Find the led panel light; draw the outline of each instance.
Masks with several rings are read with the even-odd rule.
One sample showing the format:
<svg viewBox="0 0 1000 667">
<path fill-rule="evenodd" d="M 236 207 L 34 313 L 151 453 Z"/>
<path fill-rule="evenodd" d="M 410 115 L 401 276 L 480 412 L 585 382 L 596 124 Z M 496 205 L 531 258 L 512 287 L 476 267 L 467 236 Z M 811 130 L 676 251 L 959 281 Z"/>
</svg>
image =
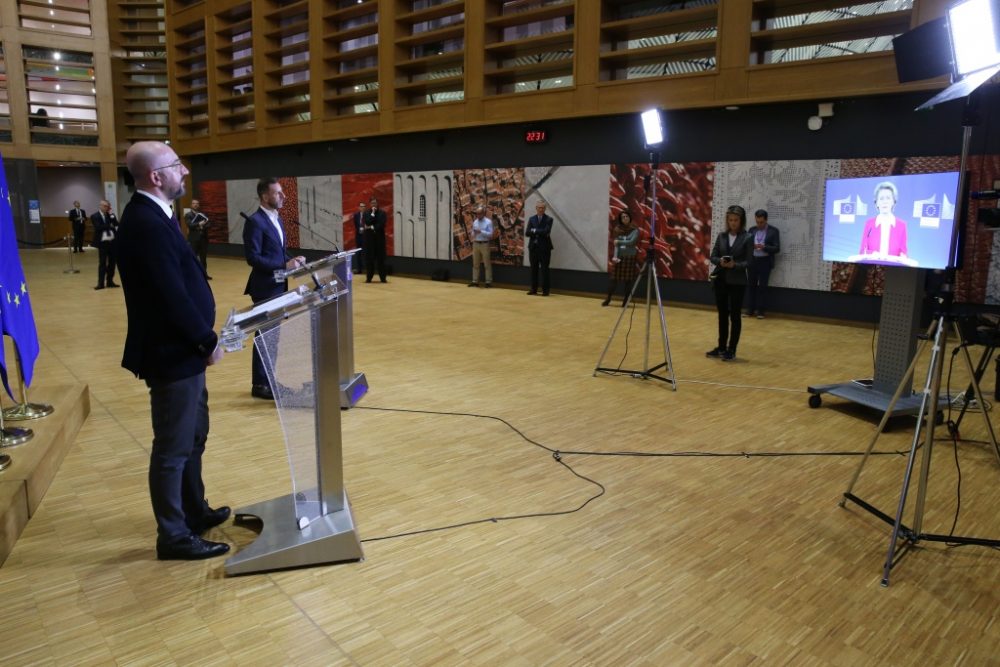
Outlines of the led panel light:
<svg viewBox="0 0 1000 667">
<path fill-rule="evenodd" d="M 647 146 L 655 146 L 661 144 L 664 140 L 663 133 L 659 110 L 655 109 L 651 109 L 642 113 L 641 116 L 645 137 L 645 142 Z"/>
<path fill-rule="evenodd" d="M 1000 63 L 1000 53 L 997 48 L 998 40 L 995 33 L 997 23 L 993 14 L 997 10 L 992 0 L 967 0 L 948 9 L 950 31 L 956 71 L 960 77 Z"/>
</svg>

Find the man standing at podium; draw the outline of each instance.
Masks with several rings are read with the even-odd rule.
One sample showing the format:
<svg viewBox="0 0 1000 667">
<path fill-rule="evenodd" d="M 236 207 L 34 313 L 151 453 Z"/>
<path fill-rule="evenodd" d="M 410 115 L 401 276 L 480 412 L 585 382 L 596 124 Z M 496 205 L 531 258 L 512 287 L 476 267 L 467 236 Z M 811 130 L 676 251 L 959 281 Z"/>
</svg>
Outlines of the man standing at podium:
<svg viewBox="0 0 1000 667">
<path fill-rule="evenodd" d="M 286 292 L 288 287 L 287 280 L 277 282 L 274 277 L 275 270 L 293 269 L 305 264 L 305 257 L 290 257 L 287 251 L 283 225 L 279 215 L 285 199 L 282 187 L 277 178 L 262 178 L 257 185 L 259 208 L 251 215 L 247 217 L 243 232 L 244 252 L 247 263 L 252 267 L 245 290 L 255 304 Z M 252 397 L 275 400 L 269 383 L 264 362 L 255 344 L 252 362 Z"/>
<path fill-rule="evenodd" d="M 127 311 L 128 327 L 122 365 L 147 383 L 150 395 L 153 435 L 148 478 L 151 500 L 157 524 L 157 557 L 162 560 L 193 560 L 218 556 L 230 551 L 227 544 L 201 539 L 200 534 L 224 522 L 232 512 L 228 506 L 212 509 L 206 501 L 201 462 L 209 430 L 208 397 L 205 380 L 206 367 L 219 361 L 223 354 L 214 331 L 215 303 L 205 272 L 184 237 L 170 203 L 184 194 L 184 177 L 189 173 L 169 145 L 157 142 L 138 142 L 129 148 L 125 161 L 138 189 L 124 210 L 115 243 Z"/>
</svg>

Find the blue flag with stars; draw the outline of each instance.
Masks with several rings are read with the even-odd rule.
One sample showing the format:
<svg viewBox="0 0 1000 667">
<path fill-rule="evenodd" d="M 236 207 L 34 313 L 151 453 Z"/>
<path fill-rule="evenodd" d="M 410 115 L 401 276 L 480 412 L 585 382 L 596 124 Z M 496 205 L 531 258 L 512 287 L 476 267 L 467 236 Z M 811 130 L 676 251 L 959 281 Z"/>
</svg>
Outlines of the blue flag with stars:
<svg viewBox="0 0 1000 667">
<path fill-rule="evenodd" d="M 30 386 L 35 362 L 39 353 L 39 344 L 28 291 L 18 251 L 10 195 L 4 170 L 0 161 L 0 332 L 12 338 L 21 364 L 21 369 L 26 386 Z M 14 399 L 9 380 L 3 346 L 0 344 L 0 377 L 8 394 Z"/>
</svg>

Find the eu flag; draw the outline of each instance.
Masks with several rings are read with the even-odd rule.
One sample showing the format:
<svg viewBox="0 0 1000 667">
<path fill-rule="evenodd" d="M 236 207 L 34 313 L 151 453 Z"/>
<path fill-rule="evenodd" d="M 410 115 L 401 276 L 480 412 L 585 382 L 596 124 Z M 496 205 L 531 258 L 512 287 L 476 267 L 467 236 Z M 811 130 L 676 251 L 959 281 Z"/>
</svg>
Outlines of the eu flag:
<svg viewBox="0 0 1000 667">
<path fill-rule="evenodd" d="M 30 387 L 34 365 L 39 353 L 39 344 L 31 307 L 30 298 L 18 251 L 9 191 L 4 170 L 0 160 L 0 330 L 2 334 L 10 336 L 18 353 L 25 384 Z M 0 377 L 8 394 L 14 398 L 9 382 L 2 344 L 0 346 Z"/>
</svg>

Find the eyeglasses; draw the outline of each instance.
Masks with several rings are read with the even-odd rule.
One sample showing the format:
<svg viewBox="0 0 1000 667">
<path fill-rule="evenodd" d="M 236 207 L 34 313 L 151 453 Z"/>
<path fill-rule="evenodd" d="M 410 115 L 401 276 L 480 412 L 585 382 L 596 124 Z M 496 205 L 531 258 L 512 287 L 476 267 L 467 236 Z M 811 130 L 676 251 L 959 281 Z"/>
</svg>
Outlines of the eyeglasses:
<svg viewBox="0 0 1000 667">
<path fill-rule="evenodd" d="M 176 162 L 167 165 L 152 169 L 151 171 L 158 171 L 166 169 L 174 168 L 179 166 L 183 166 L 182 161 L 178 159 Z"/>
</svg>

